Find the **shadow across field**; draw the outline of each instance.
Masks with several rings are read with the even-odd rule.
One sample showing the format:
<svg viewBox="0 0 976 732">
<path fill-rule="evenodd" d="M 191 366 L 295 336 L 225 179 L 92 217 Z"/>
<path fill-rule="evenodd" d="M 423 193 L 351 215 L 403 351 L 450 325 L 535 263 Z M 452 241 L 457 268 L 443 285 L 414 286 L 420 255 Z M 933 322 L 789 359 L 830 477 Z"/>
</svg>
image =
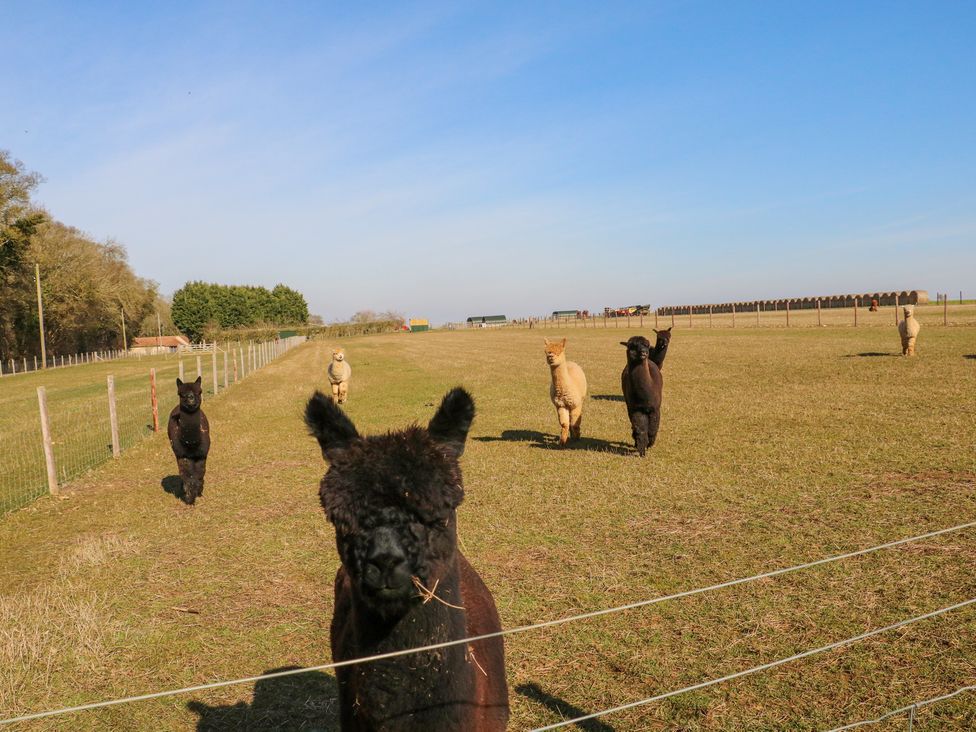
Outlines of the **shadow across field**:
<svg viewBox="0 0 976 732">
<path fill-rule="evenodd" d="M 560 447 L 557 435 L 544 433 L 533 430 L 505 430 L 498 436 L 479 436 L 471 439 L 481 442 L 521 442 L 530 443 L 530 447 L 545 449 L 588 450 L 607 452 L 623 455 L 633 454 L 631 447 L 625 443 L 592 438 L 584 436 L 577 440 L 572 440 L 564 447 Z"/>
<path fill-rule="evenodd" d="M 896 357 L 901 355 L 897 353 L 883 352 L 864 352 L 860 353 L 854 354 L 849 354 L 844 357 L 848 358 L 879 357 Z"/>
<path fill-rule="evenodd" d="M 587 712 L 545 692 L 536 683 L 529 683 L 516 686 L 516 691 L 523 696 L 547 708 L 563 719 L 570 719 L 585 716 Z M 615 728 L 599 719 L 592 719 L 576 723 L 575 728 L 591 732 L 614 732 Z"/>
<path fill-rule="evenodd" d="M 622 395 L 598 394 L 594 394 L 591 398 L 595 400 L 602 401 L 621 402 L 622 404 L 625 400 Z"/>
<path fill-rule="evenodd" d="M 319 671 L 263 680 L 255 683 L 253 699 L 250 704 L 239 702 L 233 705 L 209 705 L 196 701 L 187 702 L 187 708 L 199 716 L 196 728 L 197 732 L 232 732 L 240 730 L 333 730 L 339 727 L 339 706 L 337 685 L 334 678 Z M 267 670 L 266 674 L 299 669 L 298 665 Z"/>
<path fill-rule="evenodd" d="M 182 479 L 177 475 L 168 475 L 161 480 L 161 486 L 165 492 L 172 495 L 185 503 L 185 494 Z"/>
<path fill-rule="evenodd" d="M 965 359 L 972 360 L 976 360 L 976 354 L 966 354 L 962 357 Z"/>
</svg>

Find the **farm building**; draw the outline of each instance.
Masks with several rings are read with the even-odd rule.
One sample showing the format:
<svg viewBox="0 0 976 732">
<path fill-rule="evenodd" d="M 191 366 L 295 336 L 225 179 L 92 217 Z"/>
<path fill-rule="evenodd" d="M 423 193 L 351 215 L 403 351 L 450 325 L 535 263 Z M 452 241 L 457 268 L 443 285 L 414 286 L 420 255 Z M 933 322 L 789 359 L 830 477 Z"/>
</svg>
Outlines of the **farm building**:
<svg viewBox="0 0 976 732">
<path fill-rule="evenodd" d="M 552 319 L 574 319 L 578 317 L 580 313 L 578 310 L 558 310 L 552 312 Z"/>
<path fill-rule="evenodd" d="M 137 337 L 133 339 L 129 349 L 129 353 L 140 355 L 148 355 L 170 353 L 179 351 L 190 346 L 189 340 L 182 336 L 163 336 L 159 337 Z"/>
<path fill-rule="evenodd" d="M 420 332 L 427 331 L 431 328 L 428 319 L 417 319 L 411 318 L 409 321 L 409 328 L 410 332 Z"/>
<path fill-rule="evenodd" d="M 489 327 L 502 325 L 508 322 L 506 315 L 489 315 L 487 316 L 474 316 L 468 317 L 466 321 L 468 327 Z"/>
</svg>

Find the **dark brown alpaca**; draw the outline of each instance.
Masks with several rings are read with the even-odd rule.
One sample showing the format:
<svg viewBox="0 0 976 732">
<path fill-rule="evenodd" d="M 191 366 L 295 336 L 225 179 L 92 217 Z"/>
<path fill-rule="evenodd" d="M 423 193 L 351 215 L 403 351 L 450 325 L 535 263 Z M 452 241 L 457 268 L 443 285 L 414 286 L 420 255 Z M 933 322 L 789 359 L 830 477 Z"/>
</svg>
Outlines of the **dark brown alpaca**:
<svg viewBox="0 0 976 732">
<path fill-rule="evenodd" d="M 654 330 L 656 337 L 656 342 L 654 347 L 651 352 L 649 357 L 652 362 L 656 364 L 659 369 L 663 369 L 663 365 L 671 338 L 671 326 L 669 328 L 661 330 Z"/>
<path fill-rule="evenodd" d="M 361 437 L 342 409 L 319 391 L 307 403 L 305 419 L 331 466 L 320 485 L 320 501 L 336 531 L 337 546 L 342 564 L 335 579 L 335 607 L 331 630 L 333 661 L 341 661 L 500 631 L 501 625 L 491 593 L 457 547 L 456 509 L 464 497 L 459 461 L 474 414 L 473 400 L 462 388 L 449 391 L 426 429 L 416 426 L 379 436 Z M 492 732 L 505 729 L 509 713 L 503 642 L 500 637 L 336 669 L 342 731 L 366 732 Z"/>
<path fill-rule="evenodd" d="M 663 387 L 663 378 L 659 367 L 652 359 L 652 351 L 649 340 L 641 336 L 635 336 L 620 344 L 627 347 L 627 363 L 621 375 L 622 390 L 626 404 L 636 448 L 640 456 L 644 457 L 647 447 L 654 445 L 659 430 Z M 664 351 L 666 352 L 667 344 L 665 340 Z"/>
<path fill-rule="evenodd" d="M 177 377 L 177 384 L 179 403 L 171 412 L 167 427 L 167 432 L 177 462 L 179 474 L 183 485 L 183 501 L 192 505 L 203 492 L 207 456 L 210 448 L 209 423 L 201 408 L 202 396 L 201 376 L 193 382 L 185 383 Z"/>
</svg>

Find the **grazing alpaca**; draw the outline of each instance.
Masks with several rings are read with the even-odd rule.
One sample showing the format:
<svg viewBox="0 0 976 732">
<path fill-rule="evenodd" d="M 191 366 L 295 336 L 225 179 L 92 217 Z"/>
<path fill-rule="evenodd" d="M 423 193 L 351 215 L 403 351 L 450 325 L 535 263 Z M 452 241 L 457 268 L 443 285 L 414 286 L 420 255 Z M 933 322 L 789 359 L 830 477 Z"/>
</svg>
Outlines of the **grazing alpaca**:
<svg viewBox="0 0 976 732">
<path fill-rule="evenodd" d="M 167 427 L 167 433 L 177 462 L 179 474 L 183 485 L 183 497 L 187 504 L 194 504 L 197 497 L 202 496 L 207 457 L 210 447 L 209 422 L 201 408 L 202 396 L 201 376 L 193 382 L 185 383 L 177 377 L 179 405 L 172 410 Z"/>
<path fill-rule="evenodd" d="M 331 466 L 320 485 L 320 501 L 334 527 L 341 566 L 335 579 L 335 607 L 331 629 L 332 659 L 341 661 L 500 631 L 500 622 L 491 593 L 457 547 L 456 509 L 464 497 L 459 461 L 474 414 L 474 403 L 467 392 L 457 387 L 448 393 L 426 429 L 416 426 L 379 436 L 362 437 L 342 410 L 319 391 L 306 405 L 305 420 Z M 506 729 L 509 709 L 502 638 L 495 638 L 337 668 L 342 731 L 380 732 L 433 730 L 452 732 L 493 732 Z"/>
<path fill-rule="evenodd" d="M 345 403 L 347 398 L 348 383 L 351 376 L 351 368 L 349 364 L 345 359 L 344 349 L 340 348 L 335 348 L 332 354 L 332 360 L 327 369 L 328 376 L 332 389 L 332 398 L 335 403 Z"/>
<path fill-rule="evenodd" d="M 559 444 L 564 447 L 570 438 L 579 439 L 581 435 L 581 420 L 583 403 L 587 390 L 587 384 L 585 375 L 581 368 L 574 362 L 567 361 L 565 354 L 566 339 L 564 338 L 559 342 L 551 342 L 545 338 L 545 353 L 547 362 L 550 366 L 552 382 L 550 390 L 550 397 L 556 409 L 560 428 Z"/>
<path fill-rule="evenodd" d="M 902 343 L 902 355 L 915 356 L 915 342 L 920 329 L 919 321 L 914 316 L 912 307 L 903 307 L 904 319 L 898 324 L 898 328 Z"/>
<path fill-rule="evenodd" d="M 650 342 L 642 336 L 633 336 L 626 342 L 621 342 L 627 349 L 627 363 L 621 375 L 622 388 L 632 429 L 635 446 L 640 456 L 644 457 L 647 447 L 654 445 L 659 430 L 663 387 L 663 378 L 657 364 L 652 360 Z"/>
<path fill-rule="evenodd" d="M 672 328 L 670 327 L 660 331 L 652 329 L 656 334 L 656 344 L 649 357 L 658 367 L 659 369 L 663 369 L 663 363 L 665 359 L 672 334 L 671 333 Z"/>
</svg>

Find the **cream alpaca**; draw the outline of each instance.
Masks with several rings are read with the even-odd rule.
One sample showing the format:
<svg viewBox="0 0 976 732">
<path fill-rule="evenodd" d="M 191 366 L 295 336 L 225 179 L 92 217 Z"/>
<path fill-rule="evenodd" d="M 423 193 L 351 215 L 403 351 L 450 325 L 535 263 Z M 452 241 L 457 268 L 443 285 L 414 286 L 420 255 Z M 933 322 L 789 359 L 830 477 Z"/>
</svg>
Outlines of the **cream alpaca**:
<svg viewBox="0 0 976 732">
<path fill-rule="evenodd" d="M 898 324 L 898 328 L 901 338 L 903 355 L 915 356 L 915 342 L 920 329 L 919 321 L 914 317 L 913 308 L 903 307 L 904 319 Z"/>
<path fill-rule="evenodd" d="M 566 338 L 558 342 L 551 342 L 545 338 L 545 353 L 547 362 L 550 366 L 552 382 L 550 390 L 550 397 L 556 409 L 560 428 L 559 444 L 565 446 L 570 438 L 579 439 L 581 435 L 581 420 L 583 403 L 587 390 L 586 376 L 577 363 L 567 361 L 565 353 Z"/>
<path fill-rule="evenodd" d="M 345 403 L 347 398 L 348 384 L 351 374 L 351 368 L 349 364 L 345 359 L 344 349 L 338 348 L 333 350 L 332 356 L 332 360 L 327 369 L 328 378 L 332 388 L 332 399 L 334 403 Z"/>
</svg>

